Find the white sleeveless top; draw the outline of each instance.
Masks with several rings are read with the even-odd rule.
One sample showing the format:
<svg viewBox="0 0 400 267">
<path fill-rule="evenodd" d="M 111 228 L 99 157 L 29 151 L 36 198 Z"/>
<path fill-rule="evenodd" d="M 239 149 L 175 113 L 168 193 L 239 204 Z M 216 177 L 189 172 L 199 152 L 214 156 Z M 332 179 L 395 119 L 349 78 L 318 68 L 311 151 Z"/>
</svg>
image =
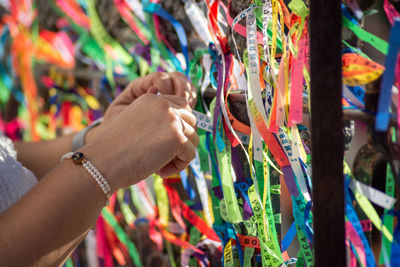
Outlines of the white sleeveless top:
<svg viewBox="0 0 400 267">
<path fill-rule="evenodd" d="M 17 153 L 11 140 L 0 133 L 0 214 L 16 202 L 25 194 L 37 183 L 37 179 L 33 173 L 22 165 L 16 158 Z"/>
</svg>

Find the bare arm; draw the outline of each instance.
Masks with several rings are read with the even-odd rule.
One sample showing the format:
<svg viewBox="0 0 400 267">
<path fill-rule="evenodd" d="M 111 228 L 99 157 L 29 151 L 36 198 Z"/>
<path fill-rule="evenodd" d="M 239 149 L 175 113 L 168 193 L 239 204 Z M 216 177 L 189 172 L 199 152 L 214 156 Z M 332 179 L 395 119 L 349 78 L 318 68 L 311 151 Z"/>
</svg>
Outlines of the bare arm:
<svg viewBox="0 0 400 267">
<path fill-rule="evenodd" d="M 83 166 L 74 164 L 71 159 L 57 164 L 40 180 L 36 186 L 14 205 L 0 215 L 0 266 L 48 266 L 61 265 L 88 230 L 95 222 L 102 208 L 106 202 L 106 197 L 94 179 L 86 171 Z M 186 168 L 195 155 L 195 147 L 199 141 L 195 131 L 195 119 L 183 98 L 172 96 L 164 97 L 146 94 L 117 114 L 115 118 L 100 131 L 94 140 L 80 149 L 93 163 L 107 179 L 113 192 L 120 188 L 135 184 L 157 171 L 164 177 L 180 171 Z M 54 162 L 60 159 L 56 158 Z"/>
<path fill-rule="evenodd" d="M 99 213 L 106 202 L 106 198 L 91 176 L 87 173 L 82 166 L 75 165 L 70 159 L 59 164 L 54 168 L 29 192 L 18 202 L 0 216 L 0 240 L 7 241 L 2 243 L 0 251 L 0 266 L 28 266 L 35 265 L 44 266 L 60 264 L 65 260 L 73 248 L 81 239 L 90 227 L 94 225 Z"/>
<path fill-rule="evenodd" d="M 23 142 L 15 142 L 14 145 L 17 151 L 17 160 L 34 173 L 39 180 L 45 176 L 49 171 L 59 163 L 61 156 L 67 152 L 71 151 L 72 141 L 74 134 L 69 134 L 50 141 L 30 142 L 29 143 Z M 97 127 L 94 127 L 87 132 L 85 139 L 85 144 L 91 141 L 96 135 Z"/>
<path fill-rule="evenodd" d="M 80 166 L 76 165 L 69 160 L 59 164 L 60 156 L 71 150 L 73 134 L 52 140 L 35 143 L 15 143 L 19 161 L 35 173 L 40 182 L 19 201 L 0 216 L 0 240 L 8 240 L 0 246 L 0 266 L 48 266 L 61 265 L 95 222 L 106 200 L 104 194 L 91 176 Z M 159 74 L 153 74 L 137 80 L 133 83 L 114 101 L 105 114 L 103 123 L 89 131 L 86 136 L 86 145 L 79 150 L 88 154 L 89 158 L 109 181 L 113 190 L 136 183 L 156 171 L 166 176 L 184 169 L 194 156 L 194 148 L 198 143 L 198 138 L 194 130 L 195 120 L 184 98 L 171 97 L 145 96 L 135 101 L 150 88 L 152 93 L 156 92 L 181 94 L 192 88 L 180 74 L 172 74 L 170 78 Z"/>
<path fill-rule="evenodd" d="M 97 135 L 104 128 L 128 105 L 144 94 L 150 91 L 154 93 L 158 92 L 167 95 L 176 95 L 185 97 L 189 105 L 194 107 L 196 100 L 196 92 L 193 86 L 182 73 L 175 72 L 170 74 L 164 73 L 153 73 L 135 80 L 130 83 L 124 91 L 112 104 L 108 109 L 104 117 L 104 121 L 98 126 L 90 129 L 85 138 L 85 143 L 90 143 Z M 16 142 L 15 145 L 17 152 L 17 158 L 20 162 L 34 173 L 39 180 L 47 174 L 58 162 L 61 156 L 65 153 L 71 151 L 73 133 L 50 141 L 44 141 L 33 143 Z"/>
</svg>

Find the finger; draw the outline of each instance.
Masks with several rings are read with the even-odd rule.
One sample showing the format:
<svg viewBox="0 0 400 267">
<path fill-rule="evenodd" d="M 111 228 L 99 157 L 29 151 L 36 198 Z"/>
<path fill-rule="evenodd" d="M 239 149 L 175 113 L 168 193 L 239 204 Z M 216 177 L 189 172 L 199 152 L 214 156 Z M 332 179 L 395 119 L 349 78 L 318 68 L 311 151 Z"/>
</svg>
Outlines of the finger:
<svg viewBox="0 0 400 267">
<path fill-rule="evenodd" d="M 186 109 L 182 109 L 178 110 L 174 108 L 171 109 L 175 112 L 175 118 L 177 122 L 176 126 L 179 127 L 180 125 L 180 129 L 184 135 L 185 136 L 182 136 L 184 142 L 185 142 L 187 138 L 196 147 L 199 143 L 199 138 L 197 134 L 195 126 L 196 126 L 196 119 L 194 115 Z"/>
<path fill-rule="evenodd" d="M 188 100 L 188 104 L 192 107 L 194 107 L 196 103 L 197 98 L 196 89 L 192 83 L 188 81 L 187 77 L 183 74 L 179 72 L 174 72 L 169 74 L 160 72 L 155 75 L 153 75 L 151 79 L 152 83 L 151 84 L 143 83 L 143 86 L 147 88 L 146 86 L 153 86 L 157 88 L 158 92 L 164 95 L 176 95 L 184 97 Z"/>
<path fill-rule="evenodd" d="M 166 177 L 179 172 L 185 169 L 193 159 L 195 156 L 195 148 L 191 142 L 187 141 L 182 145 L 180 153 L 170 162 L 165 166 L 158 171 L 159 175 L 162 177 Z"/>
<path fill-rule="evenodd" d="M 183 170 L 186 169 L 190 162 L 182 162 L 182 161 L 178 159 L 175 159 L 169 163 L 158 171 L 157 174 L 162 177 L 167 177 L 172 175 L 178 173 Z"/>
<path fill-rule="evenodd" d="M 176 111 L 179 116 L 187 123 L 192 127 L 194 128 L 196 125 L 196 118 L 191 111 L 185 108 L 175 108 Z"/>
<path fill-rule="evenodd" d="M 181 145 L 181 149 L 178 152 L 176 156 L 179 160 L 185 162 L 189 162 L 194 159 L 196 151 L 196 149 L 193 143 L 188 140 Z M 179 166 L 183 166 L 182 164 Z M 178 163 L 180 162 L 175 162 Z"/>
<path fill-rule="evenodd" d="M 187 101 L 184 97 L 172 95 L 163 95 L 159 97 L 161 97 L 169 101 L 171 105 L 171 106 L 179 108 L 184 108 L 188 107 L 190 110 L 190 108 Z"/>
<path fill-rule="evenodd" d="M 158 92 L 162 94 L 169 95 L 176 95 L 175 92 L 173 83 L 171 77 L 168 73 L 164 72 L 158 72 L 152 76 L 151 80 L 151 84 L 144 84 L 145 88 L 150 88 L 148 87 L 152 86 L 156 87 Z"/>
<path fill-rule="evenodd" d="M 170 102 L 169 103 L 170 107 L 171 107 L 178 111 L 186 112 L 182 114 L 185 116 L 185 120 L 186 118 L 190 121 L 187 122 L 190 122 L 194 119 L 191 116 L 193 115 L 193 112 L 190 106 L 186 104 L 185 106 L 179 105 L 174 104 L 176 103 Z M 192 115 L 189 115 L 190 113 Z M 188 116 L 189 116 L 191 117 L 189 118 Z"/>
<path fill-rule="evenodd" d="M 173 92 L 172 84 L 171 79 L 168 73 L 164 72 L 155 72 L 147 75 L 143 77 L 141 77 L 133 81 L 137 87 L 141 87 L 139 91 L 136 91 L 140 94 L 138 96 L 146 92 L 149 88 L 154 87 L 155 87 L 159 90 L 161 88 L 166 91 Z"/>
<path fill-rule="evenodd" d="M 189 99 L 189 104 L 193 109 L 196 105 L 197 101 L 197 94 L 196 89 L 195 89 L 191 91 L 191 95 Z M 194 89 L 194 86 L 193 87 Z"/>
<path fill-rule="evenodd" d="M 196 131 L 194 127 L 190 126 L 188 123 L 183 120 L 182 119 L 182 124 L 183 132 L 187 139 L 192 143 L 194 147 L 197 147 L 199 143 L 199 138 Z"/>
<path fill-rule="evenodd" d="M 193 84 L 189 81 L 185 75 L 179 72 L 174 72 L 170 74 L 169 74 L 171 78 L 174 90 L 176 95 L 184 96 L 188 100 L 189 106 L 194 107 L 196 100 L 197 95 L 196 93 L 196 89 Z"/>
<path fill-rule="evenodd" d="M 127 86 L 116 100 L 117 100 L 118 104 L 128 105 L 136 99 L 142 95 L 148 92 L 149 89 L 154 91 L 153 87 L 157 88 L 157 92 L 161 87 L 166 92 L 170 92 L 170 94 L 173 94 L 172 82 L 168 74 L 164 72 L 155 72 L 142 77 L 138 78 L 131 82 Z"/>
<path fill-rule="evenodd" d="M 189 85 L 190 83 L 185 75 L 179 72 L 174 72 L 169 74 L 175 93 L 175 95 L 178 95 L 183 97 L 187 97 L 186 91 L 187 92 L 191 90 L 191 88 Z"/>
</svg>

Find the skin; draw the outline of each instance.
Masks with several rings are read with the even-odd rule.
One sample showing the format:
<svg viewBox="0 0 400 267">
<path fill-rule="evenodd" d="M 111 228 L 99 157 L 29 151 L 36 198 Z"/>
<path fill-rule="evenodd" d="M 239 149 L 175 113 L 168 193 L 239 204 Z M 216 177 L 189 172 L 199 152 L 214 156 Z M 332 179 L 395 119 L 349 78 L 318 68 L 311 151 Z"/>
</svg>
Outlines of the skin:
<svg viewBox="0 0 400 267">
<path fill-rule="evenodd" d="M 180 74 L 150 74 L 132 82 L 111 105 L 105 114 L 103 123 L 89 131 L 86 137 L 87 144 L 80 150 L 100 171 L 110 184 L 113 191 L 136 183 L 156 172 L 163 176 L 173 174 L 186 168 L 195 155 L 195 148 L 198 144 L 198 137 L 195 131 L 195 119 L 188 104 L 195 102 L 191 84 Z M 70 160 L 59 161 L 61 155 L 70 150 L 73 134 L 51 141 L 27 144 L 15 143 L 19 160 L 36 174 L 39 180 L 38 184 L 14 205 L 0 215 L 0 240 L 8 240 L 2 243 L 0 251 L 0 266 L 60 266 L 95 223 L 101 210 L 106 203 L 106 198 L 98 185 L 82 166 L 75 164 Z"/>
<path fill-rule="evenodd" d="M 113 119 L 117 115 L 125 108 L 143 94 L 147 93 L 167 95 L 173 95 L 185 97 L 190 107 L 194 107 L 196 102 L 196 91 L 193 86 L 182 73 L 176 72 L 171 73 L 157 72 L 137 79 L 130 83 L 118 98 L 117 97 L 107 110 L 103 117 L 104 121 L 98 126 L 92 129 L 86 134 L 85 139 L 86 144 L 90 143 Z M 17 142 L 14 144 L 18 154 L 18 159 L 22 164 L 33 172 L 39 180 L 43 177 L 56 165 L 63 154 L 71 150 L 72 141 L 74 134 L 70 134 L 50 141 L 44 141 L 32 143 Z"/>
</svg>

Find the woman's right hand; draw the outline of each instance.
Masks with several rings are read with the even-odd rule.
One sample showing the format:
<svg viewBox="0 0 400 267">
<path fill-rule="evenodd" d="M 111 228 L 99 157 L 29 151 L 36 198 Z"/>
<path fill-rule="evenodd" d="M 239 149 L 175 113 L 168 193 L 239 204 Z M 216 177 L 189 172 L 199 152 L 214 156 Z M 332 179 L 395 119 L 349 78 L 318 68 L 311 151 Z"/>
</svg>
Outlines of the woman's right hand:
<svg viewBox="0 0 400 267">
<path fill-rule="evenodd" d="M 165 95 L 144 94 L 127 106 L 105 127 L 99 132 L 94 140 L 80 149 L 93 163 L 110 183 L 113 191 L 134 184 L 156 172 L 164 177 L 178 172 L 186 168 L 195 155 L 195 148 L 199 142 L 195 128 L 196 120 L 184 97 Z"/>
</svg>

